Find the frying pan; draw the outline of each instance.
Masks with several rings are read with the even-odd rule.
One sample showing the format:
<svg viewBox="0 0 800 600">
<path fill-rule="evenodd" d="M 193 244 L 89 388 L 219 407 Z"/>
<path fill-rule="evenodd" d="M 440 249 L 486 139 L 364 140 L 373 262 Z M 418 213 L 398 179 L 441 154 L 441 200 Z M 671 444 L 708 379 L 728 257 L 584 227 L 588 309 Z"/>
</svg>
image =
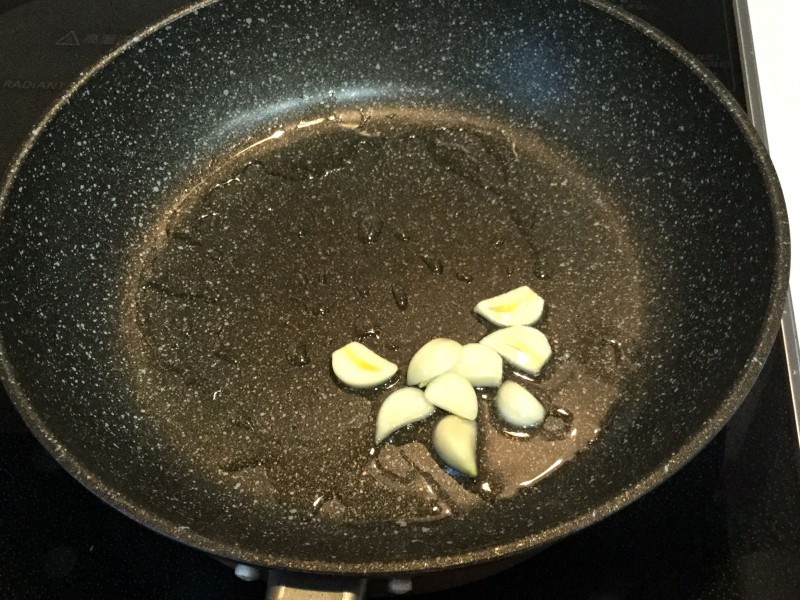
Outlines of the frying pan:
<svg viewBox="0 0 800 600">
<path fill-rule="evenodd" d="M 0 329 L 3 381 L 26 423 L 67 470 L 104 500 L 143 524 L 184 543 L 237 562 L 307 573 L 381 577 L 409 576 L 506 559 L 540 548 L 620 509 L 676 472 L 720 430 L 755 380 L 775 337 L 788 282 L 788 226 L 775 173 L 740 108 L 704 68 L 661 34 L 604 2 L 560 0 L 519 3 L 295 3 L 285 6 L 238 0 L 195 5 L 148 29 L 80 78 L 32 133 L 14 163 L 0 195 Z M 540 378 L 527 381 L 554 415 L 568 407 L 583 443 L 571 446 L 554 430 L 511 442 L 499 432 L 488 396 L 481 409 L 481 444 L 496 443 L 501 460 L 481 455 L 488 479 L 474 482 L 432 468 L 426 445 L 431 423 L 407 429 L 379 449 L 370 444 L 375 413 L 385 390 L 358 395 L 339 387 L 328 371 L 330 351 L 355 338 L 404 367 L 416 347 L 436 336 L 475 341 L 487 331 L 469 310 L 477 300 L 529 283 L 549 302 L 541 327 L 554 344 L 554 359 Z M 432 496 L 420 500 L 414 477 L 423 477 Z"/>
</svg>

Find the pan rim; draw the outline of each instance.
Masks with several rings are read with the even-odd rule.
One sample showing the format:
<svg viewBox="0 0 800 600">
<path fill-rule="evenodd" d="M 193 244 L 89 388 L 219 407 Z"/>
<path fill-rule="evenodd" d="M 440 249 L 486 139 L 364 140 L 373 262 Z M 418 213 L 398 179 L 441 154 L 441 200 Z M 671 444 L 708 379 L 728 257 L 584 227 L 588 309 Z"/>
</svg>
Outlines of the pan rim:
<svg viewBox="0 0 800 600">
<path fill-rule="evenodd" d="M 777 336 L 788 287 L 789 261 L 789 228 L 786 208 L 777 175 L 765 147 L 741 106 L 710 70 L 679 44 L 645 21 L 603 0 L 575 0 L 580 4 L 599 10 L 633 28 L 678 60 L 714 95 L 733 119 L 758 164 L 769 196 L 775 231 L 775 270 L 766 313 L 750 357 L 710 419 L 667 461 L 659 465 L 647 476 L 604 503 L 549 528 L 510 542 L 442 556 L 388 561 L 354 562 L 289 558 L 272 553 L 243 550 L 230 543 L 223 543 L 184 528 L 133 502 L 85 468 L 81 461 L 60 443 L 34 409 L 17 379 L 3 339 L 0 335 L 0 376 L 15 407 L 32 433 L 65 470 L 96 496 L 125 515 L 152 530 L 201 551 L 242 563 L 324 574 L 386 576 L 401 574 L 419 574 L 490 562 L 520 554 L 554 542 L 609 516 L 633 502 L 662 483 L 699 453 L 724 426 L 739 406 L 756 380 Z M 89 68 L 65 90 L 33 128 L 13 158 L 0 189 L 0 220 L 2 220 L 10 194 L 24 161 L 50 122 L 89 81 L 109 63 L 139 44 L 141 40 L 160 31 L 182 17 L 215 4 L 221 0 L 201 0 L 171 14 L 141 30 Z"/>
</svg>

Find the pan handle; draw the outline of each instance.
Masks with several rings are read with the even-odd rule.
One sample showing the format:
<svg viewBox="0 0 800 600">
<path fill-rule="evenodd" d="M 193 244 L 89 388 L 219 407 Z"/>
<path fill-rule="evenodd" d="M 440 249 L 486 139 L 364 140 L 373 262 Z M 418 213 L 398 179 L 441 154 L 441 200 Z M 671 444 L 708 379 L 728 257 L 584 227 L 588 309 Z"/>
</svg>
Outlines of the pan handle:
<svg viewBox="0 0 800 600">
<path fill-rule="evenodd" d="M 366 579 L 360 578 L 329 576 L 315 575 L 295 572 L 274 570 L 269 572 L 267 588 L 266 600 L 360 600 L 365 597 Z"/>
</svg>

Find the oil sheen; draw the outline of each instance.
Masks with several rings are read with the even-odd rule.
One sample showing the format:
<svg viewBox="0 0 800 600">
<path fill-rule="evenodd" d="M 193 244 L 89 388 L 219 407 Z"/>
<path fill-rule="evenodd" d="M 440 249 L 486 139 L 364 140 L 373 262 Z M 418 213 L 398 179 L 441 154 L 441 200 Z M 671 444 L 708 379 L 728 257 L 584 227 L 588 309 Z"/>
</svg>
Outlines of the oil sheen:
<svg viewBox="0 0 800 600">
<path fill-rule="evenodd" d="M 613 193 L 533 134 L 463 118 L 385 111 L 348 120 L 334 115 L 286 126 L 245 144 L 183 195 L 152 236 L 144 267 L 136 274 L 131 302 L 137 337 L 132 346 L 144 363 L 141 385 L 161 393 L 141 393 L 142 409 L 160 414 L 160 426 L 189 446 L 193 469 L 209 479 L 289 513 L 346 521 L 427 522 L 502 501 L 526 490 L 589 447 L 619 392 L 620 381 L 632 361 L 625 350 L 639 334 L 641 302 L 632 234 L 613 209 Z M 373 442 L 375 420 L 381 401 L 404 380 L 405 367 L 416 350 L 433 337 L 448 337 L 463 343 L 476 342 L 490 330 L 471 311 L 477 301 L 528 284 L 548 302 L 540 327 L 552 343 L 555 355 L 538 378 L 506 373 L 532 391 L 549 411 L 543 427 L 527 432 L 509 430 L 495 416 L 492 389 L 479 393 L 479 476 L 474 481 L 445 470 L 431 450 L 430 439 L 437 416 L 403 429 L 376 448 Z M 356 339 L 401 367 L 396 379 L 383 389 L 355 394 L 340 387 L 330 372 L 330 352 Z M 633 275 L 611 290 L 603 283 L 622 269 Z"/>
</svg>

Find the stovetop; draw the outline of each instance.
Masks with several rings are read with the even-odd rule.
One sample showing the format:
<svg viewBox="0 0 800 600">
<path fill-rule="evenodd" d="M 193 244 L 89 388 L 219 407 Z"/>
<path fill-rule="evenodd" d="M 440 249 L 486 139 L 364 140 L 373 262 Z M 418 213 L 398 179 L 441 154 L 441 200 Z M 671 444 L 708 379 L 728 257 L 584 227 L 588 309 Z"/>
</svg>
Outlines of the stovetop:
<svg viewBox="0 0 800 600">
<path fill-rule="evenodd" d="M 730 424 L 685 468 L 659 488 L 612 517 L 557 544 L 505 572 L 462 588 L 421 596 L 422 600 L 488 598 L 665 599 L 669 598 L 760 599 L 800 598 L 800 476 L 783 345 L 779 339 L 754 389 Z M 29 433 L 4 394 L 0 390 L 0 598 L 211 598 L 262 599 L 265 583 L 240 581 L 228 566 L 139 526 L 93 496 L 58 466 Z M 40 114 L 82 70 L 138 29 L 183 4 L 185 0 L 142 0 L 135 2 L 88 0 L 0 0 L 0 171 L 4 170 L 16 147 Z M 615 0 L 617 4 L 657 26 L 697 55 L 744 104 L 745 99 L 731 0 Z"/>
</svg>

